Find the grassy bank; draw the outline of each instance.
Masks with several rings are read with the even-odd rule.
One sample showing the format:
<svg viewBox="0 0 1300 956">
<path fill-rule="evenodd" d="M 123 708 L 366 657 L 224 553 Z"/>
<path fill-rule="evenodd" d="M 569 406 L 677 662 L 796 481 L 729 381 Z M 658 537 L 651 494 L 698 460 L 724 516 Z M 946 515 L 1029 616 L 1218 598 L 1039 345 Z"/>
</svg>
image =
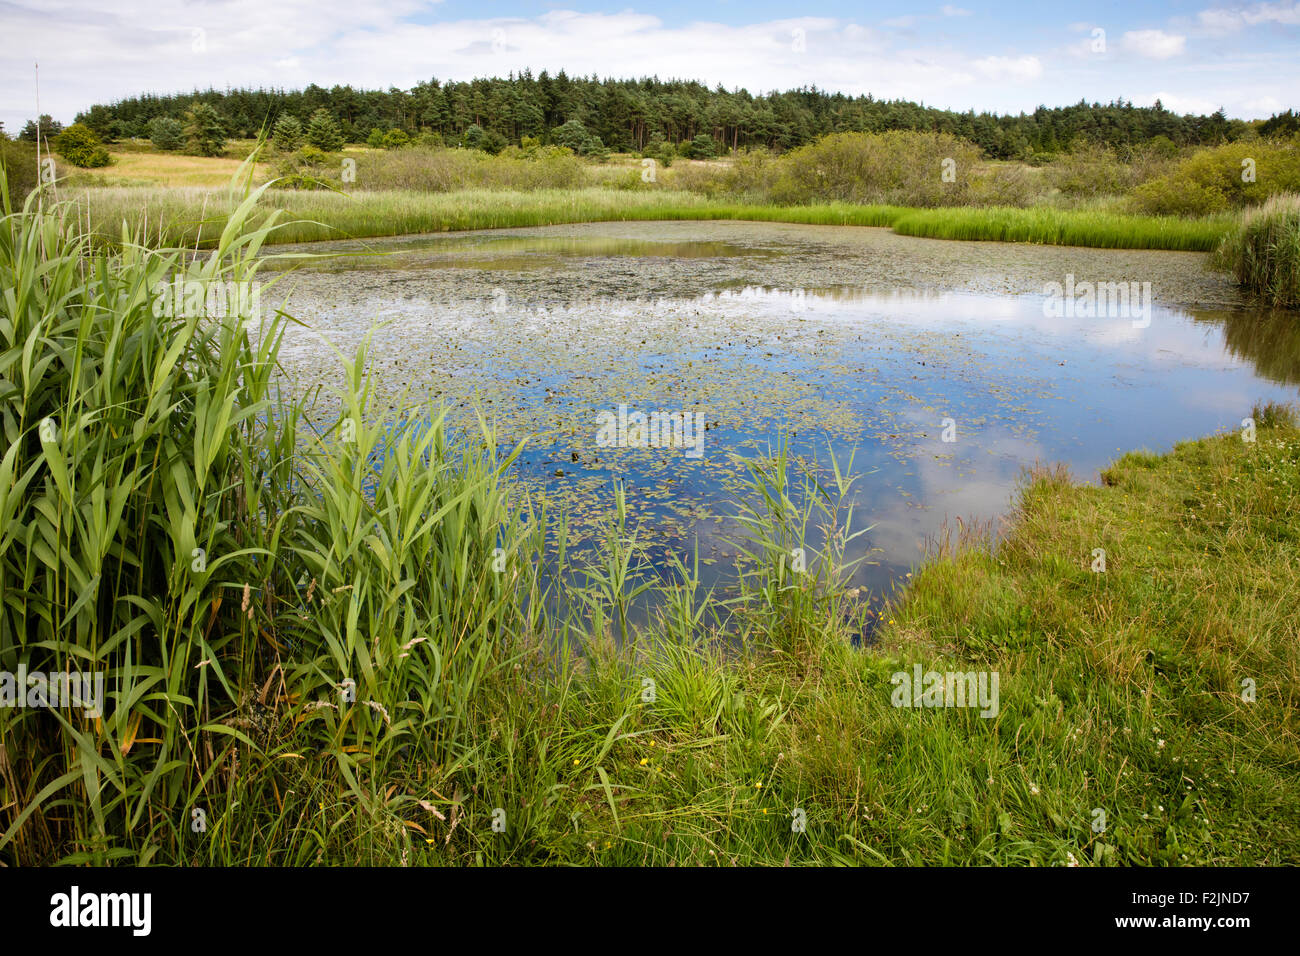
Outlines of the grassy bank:
<svg viewBox="0 0 1300 956">
<path fill-rule="evenodd" d="M 1234 218 L 1227 215 L 1190 219 L 1171 216 L 1142 216 L 1092 210 L 1066 210 L 1050 208 L 966 207 L 953 209 L 909 210 L 890 223 L 895 232 L 905 235 L 944 239 L 983 240 L 1124 249 L 1157 249 L 1191 251 L 1213 251 L 1230 229 Z"/>
<path fill-rule="evenodd" d="M 351 237 L 364 238 L 460 230 L 512 228 L 586 222 L 654 220 L 742 220 L 832 225 L 891 226 L 903 234 L 936 238 L 1028 242 L 1065 245 L 1210 251 L 1231 228 L 1231 217 L 1191 219 L 1134 216 L 1090 210 L 991 208 L 945 208 L 925 210 L 844 203 L 787 206 L 716 202 L 694 193 L 665 190 L 623 190 L 593 188 L 565 190 L 464 190 L 452 192 L 370 191 L 344 194 L 322 191 L 271 190 L 266 193 L 264 207 L 281 211 L 283 223 L 272 236 L 274 242 L 304 242 Z M 122 221 L 170 244 L 212 244 L 224 229 L 230 204 L 224 191 L 121 189 L 82 190 L 70 196 L 87 210 L 94 229 L 106 237 L 120 235 Z"/>
<path fill-rule="evenodd" d="M 1230 435 L 1182 445 L 1168 456 L 1127 455 L 1096 489 L 1044 474 L 1027 487 L 1016 525 L 1000 546 L 949 551 L 922 569 L 887 621 L 879 649 L 860 649 L 867 606 L 849 589 L 847 475 L 820 482 L 777 451 L 749 463 L 749 483 L 734 507 L 747 560 L 735 594 L 706 593 L 693 560 L 655 567 L 617 513 L 601 554 L 559 579 L 542 574 L 543 535 L 563 517 L 537 510 L 514 483 L 488 422 L 477 435 L 450 435 L 436 406 L 402 417 L 370 406 L 365 350 L 340 358 L 341 414 L 307 429 L 312 400 L 280 394 L 275 360 L 285 317 L 159 315 L 155 285 L 177 274 L 199 285 L 250 280 L 274 222 L 255 227 L 257 195 L 241 201 L 205 262 L 141 244 L 97 251 L 70 208 L 7 215 L 0 226 L 0 281 L 10 290 L 0 331 L 0 420 L 8 444 L 0 463 L 0 671 L 102 673 L 106 690 L 98 716 L 75 707 L 0 707 L 0 860 L 9 863 L 403 864 L 1164 863 L 1300 863 L 1296 723 L 1299 431 L 1280 411 L 1261 414 L 1255 443 Z M 998 710 L 895 708 L 893 676 L 912 667 L 999 673 Z M 629 625 L 630 601 L 651 592 L 657 609 L 646 626 Z M 790 553 L 813 539 L 831 542 L 796 571 Z M 1108 553 L 1104 575 L 1088 570 L 1095 547 Z"/>
</svg>

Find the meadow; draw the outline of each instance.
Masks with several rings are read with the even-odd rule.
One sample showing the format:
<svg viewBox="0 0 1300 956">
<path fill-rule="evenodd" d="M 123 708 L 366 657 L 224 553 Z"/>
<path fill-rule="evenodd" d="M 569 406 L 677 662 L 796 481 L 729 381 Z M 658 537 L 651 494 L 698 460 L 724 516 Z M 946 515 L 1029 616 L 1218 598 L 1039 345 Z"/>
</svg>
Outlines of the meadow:
<svg viewBox="0 0 1300 956">
<path fill-rule="evenodd" d="M 203 318 L 155 311 L 155 286 L 177 274 L 202 284 L 254 281 L 271 239 L 322 226 L 277 227 L 286 201 L 347 206 L 352 197 L 259 188 L 225 196 L 200 259 L 168 245 L 169 218 L 140 218 L 108 244 L 81 207 L 38 195 L 0 224 L 0 280 L 7 291 L 0 343 L 0 427 L 0 671 L 104 673 L 108 690 L 102 712 L 0 707 L 0 861 L 18 863 L 486 865 L 490 864 L 1274 864 L 1299 862 L 1296 709 L 1300 431 L 1291 408 L 1256 408 L 1251 442 L 1234 432 L 1119 459 L 1093 488 L 1052 469 L 1030 473 L 1004 535 L 951 534 L 890 606 L 876 644 L 863 646 L 867 605 L 848 587 L 852 469 L 812 472 L 778 445 L 753 460 L 733 509 L 745 554 L 735 592 L 724 598 L 701 587 L 698 558 L 682 554 L 667 577 L 651 568 L 617 491 L 602 550 L 561 577 L 541 573 L 545 535 L 565 518 L 533 503 L 510 477 L 520 447 L 501 447 L 485 417 L 471 434 L 450 431 L 437 404 L 397 413 L 372 402 L 366 348 L 340 356 L 339 413 L 322 422 L 315 399 L 285 390 L 275 360 L 289 316 Z M 1001 698 L 996 710 L 897 707 L 897 690 L 916 664 L 924 670 L 997 673 Z M 431 196 L 410 216 L 536 215 L 534 206 L 501 212 L 502 192 L 483 192 L 477 212 L 454 192 Z M 914 216 L 848 204 L 772 208 L 776 216 Z M 630 604 L 654 591 L 656 612 L 634 624 Z M 557 192 L 543 211 L 558 216 L 573 196 Z"/>
</svg>

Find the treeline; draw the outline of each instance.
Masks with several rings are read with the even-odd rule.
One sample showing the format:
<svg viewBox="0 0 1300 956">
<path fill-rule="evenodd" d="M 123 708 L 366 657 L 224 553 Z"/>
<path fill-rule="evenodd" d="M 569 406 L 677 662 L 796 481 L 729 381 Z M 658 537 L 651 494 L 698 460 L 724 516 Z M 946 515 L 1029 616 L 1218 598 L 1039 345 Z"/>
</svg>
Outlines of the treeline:
<svg viewBox="0 0 1300 956">
<path fill-rule="evenodd" d="M 758 96 L 686 81 L 596 79 L 528 72 L 462 82 L 431 80 L 409 89 L 361 90 L 348 86 L 309 86 L 303 90 L 247 89 L 136 96 L 107 105 L 97 104 L 76 116 L 105 140 L 149 136 L 149 122 L 158 117 L 182 118 L 196 101 L 213 106 L 231 137 L 250 137 L 288 113 L 304 123 L 319 109 L 334 115 L 347 142 L 365 142 L 374 130 L 436 135 L 449 145 L 464 145 L 467 136 L 491 151 L 530 137 L 551 143 L 553 131 L 574 120 L 608 149 L 643 151 L 659 143 L 682 144 L 710 136 L 721 150 L 755 147 L 784 150 L 809 143 L 828 133 L 906 130 L 949 133 L 976 143 L 989 158 L 1016 159 L 1065 151 L 1082 142 L 1124 149 L 1162 136 L 1177 145 L 1211 145 L 1235 140 L 1261 124 L 1226 118 L 1222 110 L 1208 116 L 1178 115 L 1159 104 L 1141 108 L 1124 101 L 1036 109 L 1032 114 L 1003 115 L 943 110 L 908 101 L 831 93 L 812 87 Z"/>
</svg>

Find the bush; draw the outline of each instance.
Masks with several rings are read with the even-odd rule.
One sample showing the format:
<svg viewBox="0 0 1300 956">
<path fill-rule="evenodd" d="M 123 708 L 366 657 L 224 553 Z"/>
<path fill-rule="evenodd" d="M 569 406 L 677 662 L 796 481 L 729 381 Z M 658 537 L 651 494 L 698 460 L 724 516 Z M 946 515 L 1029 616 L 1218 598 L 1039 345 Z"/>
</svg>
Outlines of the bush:
<svg viewBox="0 0 1300 956">
<path fill-rule="evenodd" d="M 202 156 L 220 156 L 224 150 L 226 134 L 221 118 L 213 107 L 205 103 L 195 102 L 186 116 L 185 132 L 188 152 Z"/>
<path fill-rule="evenodd" d="M 1239 209 L 1263 203 L 1269 197 L 1283 193 L 1300 193 L 1300 148 L 1295 141 L 1254 140 L 1238 142 L 1198 151 L 1170 168 L 1167 172 L 1137 186 L 1131 193 L 1131 203 L 1136 211 L 1151 214 L 1202 215 L 1228 209 Z"/>
<path fill-rule="evenodd" d="M 1088 144 L 1067 153 L 1060 154 L 1046 169 L 1048 182 L 1067 196 L 1091 198 L 1097 196 L 1126 194 L 1136 183 L 1134 168 L 1122 162 L 1115 152 L 1103 146 Z"/>
<path fill-rule="evenodd" d="M 568 149 L 579 155 L 594 157 L 602 159 L 608 155 L 608 151 L 600 137 L 592 135 L 579 120 L 572 119 L 551 131 L 551 139 L 554 144 Z"/>
<path fill-rule="evenodd" d="M 556 145 L 571 149 L 576 153 L 580 153 L 583 146 L 590 139 L 590 135 L 583 124 L 579 120 L 571 119 L 562 125 L 552 130 L 551 136 L 552 142 Z"/>
<path fill-rule="evenodd" d="M 701 133 L 694 137 L 691 142 L 683 145 L 682 153 L 686 158 L 697 159 L 709 159 L 717 156 L 717 144 L 711 135 Z"/>
<path fill-rule="evenodd" d="M 185 133 L 183 124 L 179 120 L 169 117 L 156 117 L 149 122 L 148 128 L 150 141 L 156 149 L 167 151 L 177 151 L 185 146 Z"/>
<path fill-rule="evenodd" d="M 981 168 L 980 151 L 974 144 L 947 133 L 903 131 L 833 134 L 780 158 L 770 196 L 774 202 L 793 204 L 833 201 L 867 204 L 879 203 L 928 207 L 944 205 L 962 205 L 970 202 L 977 169 Z M 951 169 L 954 181 L 944 181 L 944 170 Z"/>
<path fill-rule="evenodd" d="M 72 165 L 82 168 L 95 168 L 107 166 L 111 161 L 108 153 L 97 136 L 84 124 L 76 123 L 66 129 L 54 140 L 53 147 L 54 151 Z"/>
<path fill-rule="evenodd" d="M 382 142 L 384 148 L 389 149 L 401 148 L 410 144 L 410 138 L 405 131 L 398 129 L 390 129 L 384 136 Z"/>
<path fill-rule="evenodd" d="M 311 116 L 306 133 L 306 140 L 312 146 L 324 152 L 335 152 L 341 149 L 343 144 L 343 137 L 335 118 L 326 110 L 322 108 L 315 111 Z"/>
</svg>

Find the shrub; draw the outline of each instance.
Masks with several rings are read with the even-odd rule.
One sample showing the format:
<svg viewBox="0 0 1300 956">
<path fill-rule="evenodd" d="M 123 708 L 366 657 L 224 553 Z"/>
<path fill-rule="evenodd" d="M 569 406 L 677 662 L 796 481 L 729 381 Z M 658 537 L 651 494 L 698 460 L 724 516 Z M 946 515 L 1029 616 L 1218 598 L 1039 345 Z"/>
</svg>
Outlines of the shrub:
<svg viewBox="0 0 1300 956">
<path fill-rule="evenodd" d="M 1170 168 L 1167 172 L 1137 186 L 1131 193 L 1131 203 L 1137 211 L 1152 214 L 1201 215 L 1227 209 L 1237 209 L 1260 204 L 1270 197 L 1282 193 L 1300 193 L 1300 148 L 1295 141 L 1254 140 L 1237 142 L 1198 151 Z"/>
<path fill-rule="evenodd" d="M 410 144 L 410 138 L 405 131 L 398 129 L 390 129 L 384 136 L 382 142 L 384 148 L 389 149 L 401 148 Z"/>
<path fill-rule="evenodd" d="M 947 133 L 904 131 L 892 131 L 883 133 L 836 133 L 786 155 L 779 160 L 776 179 L 771 189 L 772 201 L 789 204 L 834 201 L 868 204 L 882 203 L 928 207 L 969 203 L 975 175 L 981 164 L 978 146 Z M 944 170 L 951 169 L 954 181 L 944 181 Z"/>
<path fill-rule="evenodd" d="M 343 142 L 343 137 L 338 125 L 332 114 L 323 108 L 319 108 L 312 114 L 306 132 L 306 139 L 309 144 L 324 152 L 335 152 L 342 148 Z"/>
<path fill-rule="evenodd" d="M 697 135 L 688 143 L 683 145 L 682 153 L 685 157 L 695 159 L 709 159 L 717 156 L 717 145 L 713 137 L 707 134 L 702 133 Z"/>
<path fill-rule="evenodd" d="M 54 151 L 72 165 L 83 168 L 95 168 L 110 165 L 110 156 L 97 136 L 84 124 L 76 123 L 66 129 L 54 140 L 53 147 Z"/>
<path fill-rule="evenodd" d="M 155 148 L 166 151 L 177 151 L 185 146 L 185 132 L 183 124 L 177 119 L 169 117 L 156 117 L 149 121 L 149 139 Z"/>
<path fill-rule="evenodd" d="M 224 150 L 226 134 L 221 118 L 213 107 L 205 103 L 195 102 L 186 116 L 185 132 L 188 152 L 203 156 L 220 156 Z"/>
<path fill-rule="evenodd" d="M 1060 155 L 1046 168 L 1048 183 L 1068 196 L 1088 198 L 1105 195 L 1118 195 L 1127 193 L 1135 184 L 1135 170 L 1121 161 L 1115 152 L 1103 146 L 1089 144 Z"/>
<path fill-rule="evenodd" d="M 584 145 L 590 139 L 590 135 L 583 124 L 579 120 L 571 119 L 562 125 L 552 130 L 551 137 L 553 143 L 559 146 L 567 147 L 576 153 L 580 153 Z"/>
</svg>

